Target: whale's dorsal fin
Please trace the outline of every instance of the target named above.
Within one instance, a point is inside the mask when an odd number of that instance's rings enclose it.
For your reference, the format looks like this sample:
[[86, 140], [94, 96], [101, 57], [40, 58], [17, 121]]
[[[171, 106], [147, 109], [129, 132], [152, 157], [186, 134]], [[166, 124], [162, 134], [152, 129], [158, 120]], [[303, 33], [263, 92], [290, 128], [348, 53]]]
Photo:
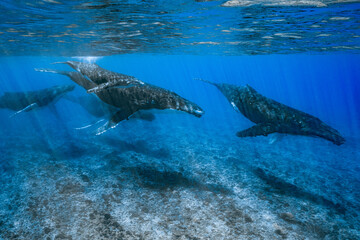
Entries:
[[249, 137], [262, 136], [266, 136], [272, 133], [278, 132], [276, 131], [278, 130], [277, 128], [274, 124], [268, 123], [260, 123], [258, 124], [253, 126], [249, 128], [239, 132], [238, 131], [236, 135], [239, 137]]

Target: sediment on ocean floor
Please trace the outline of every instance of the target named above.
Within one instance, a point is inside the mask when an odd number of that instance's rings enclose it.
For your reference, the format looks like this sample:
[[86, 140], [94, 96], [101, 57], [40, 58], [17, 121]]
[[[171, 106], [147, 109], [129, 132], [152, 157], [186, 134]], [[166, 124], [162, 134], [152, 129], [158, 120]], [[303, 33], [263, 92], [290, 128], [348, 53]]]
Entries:
[[[57, 137], [50, 147], [40, 147], [39, 139], [28, 137], [3, 137], [4, 145], [12, 145], [11, 149], [1, 148], [7, 154], [2, 164], [0, 179], [3, 190], [0, 194], [0, 236], [5, 239], [19, 238], [32, 239], [40, 238], [71, 239], [112, 239], [116, 238], [135, 239], [207, 239], [211, 238], [228, 239], [240, 238], [245, 239], [355, 239], [359, 237], [359, 221], [358, 197], [359, 181], [352, 166], [357, 166], [354, 159], [358, 159], [360, 153], [349, 145], [337, 150], [333, 145], [319, 139], [290, 136], [270, 144], [266, 137], [247, 139], [225, 138], [226, 132], [192, 131], [174, 127], [170, 134], [164, 129], [158, 129], [155, 137], [151, 134], [131, 139], [120, 132], [125, 130], [117, 129], [124, 137], [103, 136], [99, 138], [76, 136], [71, 140]], [[303, 147], [303, 151], [297, 151], [299, 142]], [[316, 152], [312, 147], [315, 142], [317, 146]], [[341, 156], [342, 163], [336, 160]], [[198, 131], [201, 126], [194, 126]], [[287, 141], [286, 146], [280, 141]]]

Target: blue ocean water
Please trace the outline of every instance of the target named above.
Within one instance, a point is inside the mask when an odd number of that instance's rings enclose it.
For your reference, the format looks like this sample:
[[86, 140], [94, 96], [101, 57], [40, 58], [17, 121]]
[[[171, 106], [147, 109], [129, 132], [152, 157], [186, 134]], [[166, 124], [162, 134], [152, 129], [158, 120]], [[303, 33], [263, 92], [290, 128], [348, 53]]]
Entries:
[[[0, 239], [360, 239], [360, 106], [359, 3], [323, 1], [179, 1], [56, 1], [1, 1], [0, 6], [1, 20], [0, 27], [0, 97], [7, 92], [28, 92], [59, 85], [73, 85], [77, 87], [66, 96], [89, 97], [87, 92], [64, 75], [34, 71], [42, 68], [74, 71], [69, 65], [52, 63], [68, 61], [95, 63], [108, 70], [136, 77], [142, 81], [173, 91], [200, 106], [206, 113], [200, 118], [176, 111], [160, 110], [154, 112], [155, 120], [128, 119], [98, 137], [95, 132], [101, 118], [93, 116], [80, 105], [63, 96], [56, 104], [11, 116], [15, 111], [0, 108]], [[317, 117], [340, 132], [347, 141], [340, 147], [322, 138], [275, 133], [265, 136], [238, 138], [236, 133], [255, 124], [235, 110], [219, 89], [198, 79], [241, 86], [248, 84], [267, 97]]]

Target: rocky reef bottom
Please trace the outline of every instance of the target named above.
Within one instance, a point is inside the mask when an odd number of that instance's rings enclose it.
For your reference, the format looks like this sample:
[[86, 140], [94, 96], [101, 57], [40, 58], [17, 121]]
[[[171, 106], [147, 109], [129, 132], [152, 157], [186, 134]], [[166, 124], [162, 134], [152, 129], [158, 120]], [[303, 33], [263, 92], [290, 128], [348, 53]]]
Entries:
[[221, 126], [203, 124], [201, 121], [164, 124], [158, 120], [153, 123], [136, 122], [123, 124], [101, 136], [96, 137], [86, 132], [72, 131], [33, 131], [37, 134], [19, 133], [2, 134], [0, 144], [1, 157], [0, 170], [0, 239], [253, 239], [360, 239], [360, 141], [351, 138], [343, 145], [339, 147], [322, 139], [296, 136], [274, 136], [250, 138], [236, 138], [235, 128], [225, 129]]

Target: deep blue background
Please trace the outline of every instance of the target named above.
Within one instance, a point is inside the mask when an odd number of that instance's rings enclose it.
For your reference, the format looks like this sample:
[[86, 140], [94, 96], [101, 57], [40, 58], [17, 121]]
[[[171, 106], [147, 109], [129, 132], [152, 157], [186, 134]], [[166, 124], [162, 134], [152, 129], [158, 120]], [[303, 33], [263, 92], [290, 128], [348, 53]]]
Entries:
[[[249, 84], [262, 94], [283, 103], [316, 116], [340, 131], [344, 136], [360, 137], [360, 82], [359, 55], [328, 54], [324, 55], [278, 55], [256, 56], [212, 56], [138, 55], [134, 54], [99, 58], [96, 62], [101, 66], [110, 70], [134, 76], [142, 80], [174, 91], [200, 105], [206, 112], [202, 120], [206, 124], [210, 124], [214, 121], [223, 122], [224, 126], [235, 124], [245, 128], [252, 125], [247, 119], [234, 111], [224, 97], [215, 87], [193, 79], [202, 78], [210, 81], [231, 83], [239, 85]], [[7, 91], [28, 91], [60, 84], [73, 84], [68, 78], [60, 75], [35, 72], [33, 68], [50, 68], [71, 70], [69, 66], [51, 63], [59, 61], [76, 60], [71, 58], [41, 57], [0, 57], [0, 93]], [[57, 104], [57, 109], [67, 123], [77, 122], [73, 125], [79, 125], [89, 117], [80, 107], [63, 100]], [[1, 129], [16, 127], [21, 127], [11, 125], [14, 120], [8, 119], [9, 111], [1, 109], [0, 113], [2, 125]], [[51, 115], [45, 110], [38, 111], [41, 116], [41, 121], [46, 121], [46, 117]], [[83, 89], [78, 86], [73, 94], [86, 94]]]

